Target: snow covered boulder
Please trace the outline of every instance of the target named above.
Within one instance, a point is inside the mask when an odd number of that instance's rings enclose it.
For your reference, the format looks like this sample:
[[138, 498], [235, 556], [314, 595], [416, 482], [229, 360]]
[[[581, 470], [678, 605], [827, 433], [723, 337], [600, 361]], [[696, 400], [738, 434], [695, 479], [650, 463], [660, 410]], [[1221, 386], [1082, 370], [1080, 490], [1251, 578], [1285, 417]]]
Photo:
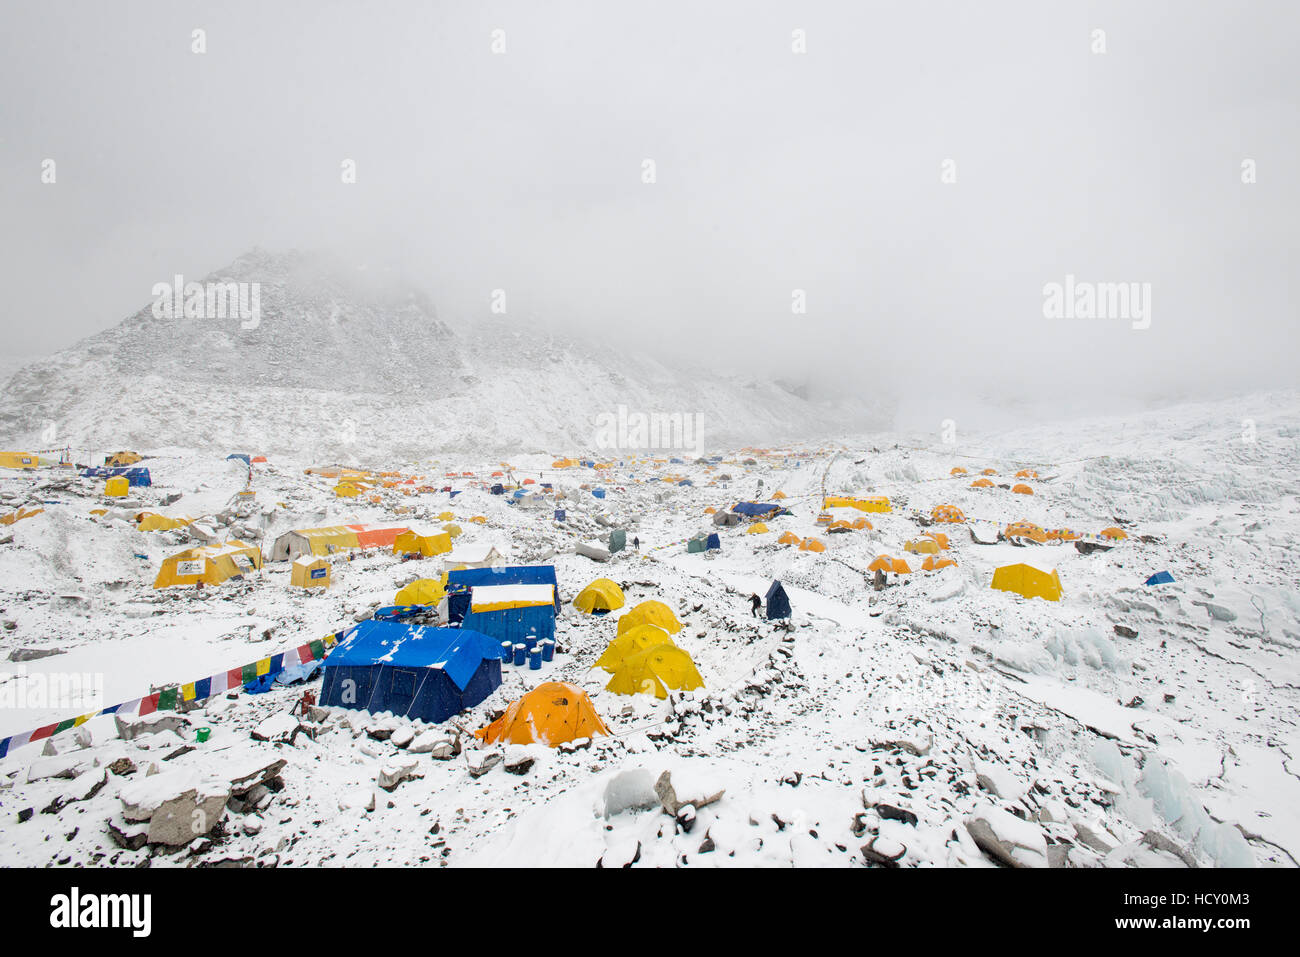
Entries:
[[206, 777], [191, 769], [174, 769], [159, 774], [140, 778], [123, 787], [120, 793], [123, 817], [129, 822], [148, 822], [147, 842], [176, 846], [186, 845], [215, 827], [225, 809], [231, 793], [228, 784], [216, 778]]
[[616, 815], [628, 810], [645, 810], [655, 808], [661, 804], [655, 789], [656, 777], [646, 768], [636, 768], [618, 772], [611, 777], [606, 784], [598, 811], [606, 818]]
[[966, 823], [967, 830], [978, 847], [992, 859], [1005, 866], [1019, 868], [1048, 866], [1048, 855], [1045, 837], [1039, 827], [1023, 820], [1002, 809], [990, 807], [976, 812]]

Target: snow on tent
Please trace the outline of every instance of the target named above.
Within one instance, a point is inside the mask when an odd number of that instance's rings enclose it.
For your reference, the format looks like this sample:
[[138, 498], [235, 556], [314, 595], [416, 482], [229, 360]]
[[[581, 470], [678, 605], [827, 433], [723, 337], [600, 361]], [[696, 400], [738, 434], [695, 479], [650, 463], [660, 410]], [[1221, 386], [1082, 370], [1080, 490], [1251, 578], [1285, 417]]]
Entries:
[[448, 621], [454, 623], [460, 621], [469, 609], [470, 591], [474, 586], [491, 585], [549, 585], [552, 589], [554, 608], [557, 614], [560, 608], [556, 571], [554, 565], [527, 565], [451, 570], [446, 577], [446, 587], [448, 598]]
[[291, 566], [291, 586], [303, 588], [328, 588], [331, 582], [330, 566], [325, 557], [304, 555], [294, 560]]
[[500, 562], [503, 558], [493, 545], [485, 543], [456, 545], [451, 551], [443, 555], [443, 567], [448, 573], [459, 568], [487, 568]]
[[949, 547], [949, 540], [946, 534], [938, 532], [924, 532], [923, 537], [933, 540], [938, 546], [940, 550], [947, 550]]
[[926, 558], [921, 566], [923, 570], [928, 571], [941, 569], [945, 567], [956, 566], [957, 562], [951, 558], [945, 557], [936, 557], [932, 555]]
[[270, 551], [269, 560], [276, 561], [291, 560], [304, 554], [327, 555], [348, 549], [361, 548], [392, 548], [399, 534], [409, 530], [405, 525], [387, 526], [356, 524], [350, 524], [289, 531], [277, 537]]
[[427, 578], [420, 578], [405, 586], [396, 593], [393, 604], [399, 606], [424, 605], [436, 605], [441, 601], [445, 593], [446, 585], [444, 581]]
[[963, 512], [955, 506], [944, 504], [935, 507], [931, 513], [931, 521], [938, 523], [962, 523], [966, 520]]
[[789, 598], [780, 580], [774, 580], [765, 594], [765, 617], [770, 620], [791, 618], [792, 610]]
[[39, 456], [34, 453], [12, 452], [0, 452], [0, 467], [12, 469], [35, 469], [40, 465]]
[[398, 533], [393, 543], [393, 554], [402, 555], [418, 555], [422, 557], [430, 557], [452, 551], [451, 537], [444, 529], [421, 525], [415, 525]]
[[683, 627], [667, 604], [657, 600], [645, 600], [630, 609], [618, 621], [617, 634], [621, 635], [630, 629], [643, 624], [650, 624], [661, 628], [670, 634], [677, 634]]
[[44, 508], [30, 508], [25, 506], [21, 506], [10, 513], [0, 516], [0, 525], [12, 525], [21, 520], [35, 516], [44, 512]]
[[623, 607], [625, 603], [623, 592], [616, 583], [606, 578], [600, 578], [593, 581], [576, 596], [573, 603], [580, 611], [590, 614], [601, 614]]
[[797, 545], [801, 544], [802, 540], [798, 535], [790, 531], [786, 531], [778, 538], [778, 543], [784, 545]]
[[1176, 579], [1167, 571], [1161, 571], [1152, 575], [1145, 580], [1144, 585], [1149, 586], [1163, 584], [1174, 583]]
[[704, 683], [689, 653], [673, 644], [665, 643], [624, 658], [606, 686], [606, 690], [618, 694], [652, 693], [656, 698], [665, 699], [669, 690], [685, 691], [704, 687]]
[[939, 543], [932, 539], [919, 539], [906, 542], [904, 546], [904, 550], [909, 553], [922, 554], [934, 554], [940, 551]]
[[462, 621], [462, 627], [481, 632], [500, 642], [508, 641], [512, 644], [522, 643], [530, 648], [541, 641], [554, 638], [556, 613], [555, 604], [555, 587], [550, 584], [508, 584], [504, 585], [474, 585], [470, 590], [469, 608]]
[[997, 471], [992, 468], [985, 468], [982, 472], [982, 474], [987, 476], [992, 475], [997, 475]]
[[995, 570], [991, 585], [992, 589], [1014, 592], [1028, 598], [1040, 598], [1051, 601], [1059, 601], [1062, 593], [1059, 577], [1055, 570], [1049, 573], [1022, 563], [1000, 567]]
[[501, 644], [492, 638], [470, 629], [433, 628], [371, 619], [350, 628], [326, 658], [320, 704], [378, 713], [384, 712], [437, 724], [481, 702], [501, 684]]
[[802, 541], [798, 547], [800, 551], [824, 552], [827, 546], [821, 541], [815, 538], [810, 537]]
[[262, 556], [257, 548], [238, 540], [231, 540], [221, 545], [200, 546], [182, 551], [164, 560], [153, 585], [157, 589], [180, 585], [193, 585], [200, 582], [210, 585], [219, 584], [229, 579], [247, 574], [262, 567]]
[[587, 695], [577, 687], [564, 682], [545, 682], [511, 704], [503, 715], [486, 728], [475, 731], [475, 735], [488, 743], [500, 742], [524, 745], [538, 742], [553, 747], [578, 739], [610, 733]]
[[620, 632], [608, 645], [591, 668], [600, 668], [612, 674], [621, 666], [623, 661], [628, 657], [664, 644], [674, 644], [671, 637], [664, 629], [652, 624], [638, 624]]
[[728, 527], [738, 525], [741, 520], [741, 516], [733, 511], [715, 511], [712, 521], [714, 525]]

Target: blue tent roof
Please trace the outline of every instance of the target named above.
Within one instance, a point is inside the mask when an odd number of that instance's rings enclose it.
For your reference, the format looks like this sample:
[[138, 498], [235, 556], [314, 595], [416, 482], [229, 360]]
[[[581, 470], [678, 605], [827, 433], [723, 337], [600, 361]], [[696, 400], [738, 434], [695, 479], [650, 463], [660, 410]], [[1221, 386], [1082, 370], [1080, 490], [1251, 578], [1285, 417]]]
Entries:
[[765, 516], [780, 511], [781, 507], [774, 503], [765, 503], [743, 502], [734, 506], [732, 511], [739, 514], [752, 517]]
[[462, 691], [484, 659], [500, 659], [503, 653], [499, 641], [479, 632], [466, 629], [434, 628], [388, 621], [368, 620], [360, 623], [348, 632], [326, 659], [326, 667], [367, 666], [387, 666], [411, 668], [433, 668], [443, 671]]
[[1145, 581], [1144, 585], [1153, 585], [1169, 583], [1176, 581], [1168, 571], [1162, 571], [1152, 575]]
[[775, 580], [769, 588], [765, 596], [766, 610], [767, 619], [787, 618], [791, 617], [791, 608], [788, 596], [779, 580]]
[[710, 533], [706, 540], [706, 550], [711, 550], [720, 549], [720, 539], [717, 533]]
[[227, 461], [234, 459], [243, 460], [247, 464], [251, 464], [251, 460], [249, 455], [244, 453], [233, 453], [227, 456]]
[[127, 477], [129, 486], [151, 486], [151, 476], [148, 468], [138, 467], [94, 467], [85, 469], [80, 473], [82, 477], [99, 478], [105, 478], [117, 476]]
[[606, 493], [604, 489], [598, 489], [592, 489], [592, 494], [595, 498], [602, 499], [606, 498]]
[[555, 593], [557, 611], [559, 607], [558, 582], [554, 565], [528, 565], [454, 570], [448, 573], [447, 590], [462, 590], [475, 586], [526, 584], [549, 584], [556, 587]]

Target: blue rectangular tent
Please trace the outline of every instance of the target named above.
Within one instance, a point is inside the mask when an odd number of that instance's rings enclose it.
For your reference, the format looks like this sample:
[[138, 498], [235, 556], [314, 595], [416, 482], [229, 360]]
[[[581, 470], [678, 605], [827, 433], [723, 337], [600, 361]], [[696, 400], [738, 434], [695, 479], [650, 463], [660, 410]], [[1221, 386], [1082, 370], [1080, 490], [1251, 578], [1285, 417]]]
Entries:
[[82, 477], [95, 478], [108, 478], [122, 475], [128, 479], [128, 485], [132, 487], [151, 487], [151, 476], [148, 468], [138, 467], [94, 467], [85, 469], [80, 473]]
[[720, 539], [718, 533], [710, 533], [706, 540], [706, 550], [720, 550]]
[[558, 614], [561, 606], [555, 569], [554, 565], [533, 565], [529, 566], [513, 566], [456, 570], [449, 572], [446, 591], [448, 598], [448, 619], [451, 624], [461, 621], [469, 610], [470, 588], [477, 585], [548, 584], [555, 586], [555, 609]]
[[426, 627], [368, 619], [346, 632], [325, 660], [320, 704], [379, 713], [384, 711], [437, 724], [484, 700], [501, 682], [500, 660], [503, 654], [499, 641], [473, 630]]
[[522, 643], [531, 648], [541, 641], [554, 638], [556, 615], [554, 608], [550, 605], [512, 608], [477, 612], [470, 610], [464, 614], [461, 626], [487, 635], [499, 643], [508, 641], [512, 644]]
[[741, 515], [752, 518], [767, 517], [782, 512], [781, 506], [771, 503], [740, 502], [730, 510]]

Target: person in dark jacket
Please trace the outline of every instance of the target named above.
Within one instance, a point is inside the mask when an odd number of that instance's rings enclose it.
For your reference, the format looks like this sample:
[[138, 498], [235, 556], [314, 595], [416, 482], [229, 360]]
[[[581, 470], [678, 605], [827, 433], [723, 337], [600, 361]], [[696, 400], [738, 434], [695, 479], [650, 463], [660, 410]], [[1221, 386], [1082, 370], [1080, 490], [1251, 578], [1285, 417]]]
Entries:
[[764, 602], [762, 600], [756, 593], [751, 595], [751, 613], [753, 617], [758, 617], [758, 612]]
[[639, 537], [634, 536], [633, 543], [635, 549], [639, 550]]

